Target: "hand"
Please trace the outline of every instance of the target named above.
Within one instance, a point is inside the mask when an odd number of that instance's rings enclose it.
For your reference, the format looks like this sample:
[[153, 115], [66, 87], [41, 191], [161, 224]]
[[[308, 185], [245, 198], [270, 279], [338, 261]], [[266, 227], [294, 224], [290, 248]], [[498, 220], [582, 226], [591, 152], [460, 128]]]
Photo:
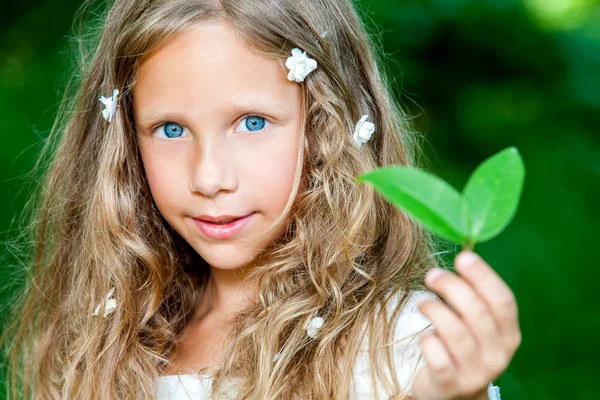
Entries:
[[475, 253], [463, 250], [454, 260], [455, 266], [460, 275], [437, 268], [427, 273], [425, 281], [427, 286], [447, 303], [436, 299], [426, 298], [417, 306], [421, 313], [431, 321], [435, 329], [422, 335], [420, 346], [426, 364], [417, 373], [413, 382], [412, 389], [415, 400], [481, 400], [488, 399], [487, 388], [507, 367], [521, 343], [521, 332], [519, 327], [517, 306], [514, 294], [507, 285], [489, 265]]

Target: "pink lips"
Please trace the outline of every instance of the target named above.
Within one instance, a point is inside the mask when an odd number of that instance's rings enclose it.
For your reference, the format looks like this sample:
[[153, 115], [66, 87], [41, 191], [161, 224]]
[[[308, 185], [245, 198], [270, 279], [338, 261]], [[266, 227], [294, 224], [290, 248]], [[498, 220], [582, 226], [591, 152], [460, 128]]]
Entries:
[[238, 219], [226, 224], [217, 224], [209, 222], [196, 219], [193, 219], [196, 225], [198, 226], [202, 233], [208, 237], [214, 239], [227, 239], [232, 237], [240, 231], [247, 224], [254, 214], [254, 212], [244, 217]]

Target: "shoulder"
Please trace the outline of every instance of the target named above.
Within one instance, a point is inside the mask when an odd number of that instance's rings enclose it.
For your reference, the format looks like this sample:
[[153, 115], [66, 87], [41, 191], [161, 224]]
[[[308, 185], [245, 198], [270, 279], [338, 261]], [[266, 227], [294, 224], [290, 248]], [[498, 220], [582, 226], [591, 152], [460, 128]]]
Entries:
[[417, 372], [424, 365], [424, 359], [421, 354], [420, 339], [421, 334], [426, 331], [435, 329], [430, 320], [421, 313], [417, 308], [417, 300], [422, 297], [429, 297], [438, 300], [438, 296], [428, 291], [420, 290], [411, 292], [395, 326], [394, 337], [395, 343], [393, 349], [396, 373], [401, 383], [407, 390], [407, 394], [412, 394], [412, 381]]
[[[421, 355], [419, 338], [422, 333], [433, 328], [432, 322], [419, 312], [416, 305], [418, 299], [422, 296], [438, 298], [434, 293], [422, 290], [417, 290], [408, 292], [399, 292], [391, 297], [386, 305], [386, 312], [389, 319], [402, 300], [407, 297], [393, 327], [393, 340], [391, 347], [395, 370], [393, 374], [397, 377], [400, 384], [405, 390], [408, 395], [412, 394], [411, 387], [414, 376], [423, 364], [423, 359]], [[369, 350], [369, 335], [367, 331], [364, 337], [360, 355], [356, 361], [354, 377], [357, 385], [357, 399], [368, 398], [372, 397], [370, 364], [368, 358]]]
[[[393, 339], [396, 344], [405, 344], [411, 339], [418, 338], [419, 334], [425, 331], [433, 328], [431, 321], [420, 312], [417, 307], [417, 301], [422, 297], [428, 297], [434, 299], [440, 299], [436, 294], [425, 290], [414, 290], [409, 292], [401, 291], [388, 296], [388, 300], [385, 305], [386, 309], [385, 316], [390, 321], [394, 312], [402, 301], [402, 306], [394, 322], [393, 331]], [[366, 331], [363, 343], [368, 341], [369, 332]], [[381, 308], [379, 305], [376, 311], [377, 315], [381, 313]]]
[[[396, 374], [404, 385], [409, 387], [413, 377], [423, 364], [425, 359], [421, 356], [420, 337], [423, 332], [435, 329], [430, 320], [421, 313], [417, 308], [417, 300], [422, 297], [439, 298], [436, 294], [423, 290], [419, 290], [410, 292], [404, 306], [401, 311], [394, 327], [394, 336], [393, 353], [395, 364]], [[401, 299], [402, 295], [397, 295], [396, 299], [392, 299], [390, 307], [395, 307]]]
[[[422, 314], [417, 308], [417, 300], [422, 297], [429, 297], [434, 299], [438, 299], [437, 295], [431, 292], [424, 290], [416, 290], [408, 293], [406, 302], [401, 311], [395, 326], [394, 336], [396, 340], [408, 338], [418, 333], [431, 326], [431, 321]], [[391, 313], [401, 300], [403, 296], [401, 292], [392, 297], [388, 303], [388, 315], [391, 315]]]

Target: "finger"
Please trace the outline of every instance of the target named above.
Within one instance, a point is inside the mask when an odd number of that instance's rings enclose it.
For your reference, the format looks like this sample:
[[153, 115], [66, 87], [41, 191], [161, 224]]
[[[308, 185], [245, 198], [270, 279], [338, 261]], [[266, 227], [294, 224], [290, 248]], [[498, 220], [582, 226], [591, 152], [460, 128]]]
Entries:
[[480, 366], [480, 352], [478, 344], [472, 333], [467, 327], [462, 319], [453, 311], [449, 307], [438, 300], [433, 299], [426, 297], [416, 303], [419, 311], [429, 319], [434, 326], [437, 337], [442, 341], [454, 363], [459, 370], [464, 373], [469, 374]]
[[514, 350], [517, 348], [521, 341], [521, 333], [518, 318], [518, 309], [515, 296], [511, 289], [497, 273], [480, 257], [476, 253], [468, 251], [463, 251], [455, 258], [455, 266], [457, 270], [470, 284], [475, 289], [491, 311], [494, 319], [497, 323], [500, 334], [505, 345]]
[[[503, 343], [498, 341], [499, 331], [499, 327], [486, 303], [474, 289], [472, 286], [459, 276], [447, 271], [442, 270], [438, 275], [428, 273], [426, 278], [428, 286], [438, 293], [462, 318], [466, 326], [474, 336], [481, 354], [486, 357], [491, 354], [495, 360], [505, 356], [505, 352], [503, 347]], [[481, 355], [477, 359], [482, 359]]]
[[429, 378], [438, 386], [442, 388], [446, 392], [450, 392], [457, 380], [458, 375], [458, 371], [453, 361], [444, 344], [434, 331], [429, 330], [423, 333], [420, 338], [422, 354], [428, 371], [431, 375]]

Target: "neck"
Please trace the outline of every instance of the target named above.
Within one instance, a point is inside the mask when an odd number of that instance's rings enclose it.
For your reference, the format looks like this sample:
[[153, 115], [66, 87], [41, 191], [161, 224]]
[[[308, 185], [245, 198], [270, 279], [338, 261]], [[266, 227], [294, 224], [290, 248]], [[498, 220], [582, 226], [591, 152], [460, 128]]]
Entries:
[[210, 274], [207, 284], [198, 302], [194, 319], [201, 319], [208, 314], [217, 314], [233, 318], [240, 312], [252, 305], [255, 301], [257, 292], [256, 283], [246, 278], [250, 267], [243, 267], [229, 270], [218, 269], [210, 266]]

